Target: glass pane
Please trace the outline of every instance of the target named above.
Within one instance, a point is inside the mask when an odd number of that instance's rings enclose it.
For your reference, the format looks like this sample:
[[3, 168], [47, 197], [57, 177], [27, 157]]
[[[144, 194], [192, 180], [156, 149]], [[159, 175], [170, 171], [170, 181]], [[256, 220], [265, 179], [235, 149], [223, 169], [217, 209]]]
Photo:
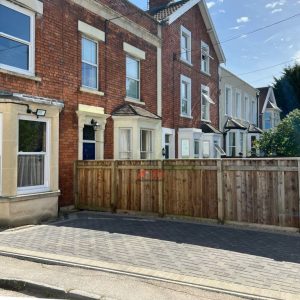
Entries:
[[24, 187], [37, 186], [44, 185], [44, 173], [45, 159], [44, 155], [19, 155], [18, 158], [18, 187]]
[[14, 10], [5, 6], [0, 4], [0, 32], [6, 33], [7, 34], [27, 41], [30, 42], [30, 17]]
[[184, 114], [188, 114], [188, 102], [184, 100], [183, 99], [181, 104], [182, 104], [181, 112]]
[[97, 46], [96, 42], [83, 38], [82, 39], [82, 60], [91, 64], [97, 65]]
[[83, 160], [95, 160], [95, 143], [83, 143]]
[[44, 122], [33, 121], [23, 120], [19, 120], [19, 152], [46, 152], [46, 123]]
[[198, 157], [200, 152], [199, 149], [200, 151], [199, 146], [199, 141], [194, 141], [194, 153], [196, 157]]
[[126, 59], [126, 76], [134, 79], [139, 80], [140, 76], [139, 75], [139, 61], [136, 60], [132, 58], [127, 56]]
[[141, 132], [141, 147], [140, 145], [141, 151], [147, 151], [147, 131], [143, 130]]
[[90, 141], [95, 141], [95, 132], [93, 126], [89, 125], [84, 125], [83, 132], [83, 140]]
[[181, 88], [182, 94], [182, 98], [187, 99], [188, 99], [188, 84], [186, 82], [182, 82], [182, 86]]
[[18, 42], [13, 41], [9, 39], [2, 37], [0, 37], [0, 64], [3, 64], [11, 66], [17, 68], [25, 70], [29, 70], [29, 46], [26, 45]]
[[165, 136], [165, 143], [170, 143], [170, 136], [171, 135], [167, 134]]
[[132, 98], [139, 99], [139, 82], [129, 78], [127, 78], [126, 81], [126, 94], [127, 96]]
[[82, 85], [88, 87], [92, 88], [97, 89], [97, 68], [94, 66], [84, 63], [82, 63]]

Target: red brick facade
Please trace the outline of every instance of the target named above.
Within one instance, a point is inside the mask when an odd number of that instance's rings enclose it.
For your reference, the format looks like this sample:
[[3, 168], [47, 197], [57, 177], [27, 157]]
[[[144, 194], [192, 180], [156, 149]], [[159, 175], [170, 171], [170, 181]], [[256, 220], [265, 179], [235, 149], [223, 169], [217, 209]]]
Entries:
[[[218, 73], [219, 61], [208, 33], [198, 5], [196, 5], [170, 25], [163, 26], [162, 36], [163, 44], [163, 117], [163, 127], [176, 129], [176, 136], [179, 128], [200, 128], [201, 122], [201, 84], [210, 87], [210, 97], [216, 103], [210, 106], [210, 113], [211, 123], [215, 128], [219, 128], [219, 77]], [[192, 119], [185, 118], [180, 116], [181, 95], [180, 94], [180, 74], [191, 78], [192, 85], [191, 106], [191, 111]], [[192, 36], [191, 55], [192, 66], [186, 63], [181, 61], [180, 57], [181, 49], [181, 25], [190, 31]], [[210, 77], [200, 71], [201, 65], [201, 40], [210, 46], [210, 55], [215, 59], [210, 59]], [[176, 138], [176, 142], [179, 140]]]
[[[72, 194], [73, 182], [73, 162], [78, 159], [78, 119], [76, 113], [79, 104], [83, 104], [103, 107], [106, 114], [111, 114], [114, 109], [125, 102], [126, 90], [126, 54], [123, 49], [123, 42], [130, 44], [146, 52], [146, 59], [141, 62], [141, 100], [146, 104], [142, 107], [157, 114], [157, 48], [151, 44], [121, 28], [111, 22], [107, 22], [99, 16], [90, 12], [68, 0], [43, 0], [44, 12], [42, 16], [36, 17], [35, 68], [36, 76], [41, 77], [41, 83], [11, 75], [0, 73], [0, 90], [64, 100], [65, 107], [60, 116], [60, 151], [59, 170], [60, 186], [62, 194], [60, 201], [61, 206], [73, 204]], [[99, 90], [105, 93], [104, 97], [80, 92], [81, 80], [81, 34], [78, 30], [78, 20], [88, 24], [98, 29], [106, 32], [106, 42], [99, 42]], [[98, 0], [103, 4], [105, 4], [143, 27], [148, 31], [155, 35], [157, 31], [157, 23], [148, 16], [126, 1]], [[113, 122], [111, 118], [107, 122], [105, 133], [104, 158], [113, 159]]]

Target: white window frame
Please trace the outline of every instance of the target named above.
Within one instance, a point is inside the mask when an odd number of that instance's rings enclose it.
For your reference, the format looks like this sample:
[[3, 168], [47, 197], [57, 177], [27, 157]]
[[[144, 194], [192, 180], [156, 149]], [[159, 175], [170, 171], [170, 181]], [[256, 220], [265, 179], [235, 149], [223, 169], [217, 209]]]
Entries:
[[17, 152], [17, 161], [19, 155], [38, 155], [35, 151], [34, 153], [30, 152], [19, 152], [19, 122], [20, 120], [24, 120], [36, 122], [42, 122], [46, 123], [46, 152], [42, 152], [38, 154], [44, 154], [45, 158], [44, 173], [44, 185], [25, 187], [17, 187], [17, 194], [28, 194], [32, 193], [45, 192], [50, 190], [50, 166], [51, 154], [50, 156], [51, 150], [51, 145], [50, 141], [51, 133], [51, 120], [47, 118], [41, 118], [43, 117], [38, 118], [31, 116], [19, 115], [17, 120], [18, 122], [18, 127], [17, 125], [18, 130], [17, 137], [18, 135]]
[[[235, 94], [235, 117], [239, 119], [243, 118], [241, 117], [242, 109], [242, 94], [240, 90], [236, 89]], [[239, 94], [239, 98], [238, 96]]]
[[[209, 75], [210, 75], [210, 48], [208, 44], [203, 41], [201, 41], [201, 71], [206, 74]], [[207, 59], [203, 59], [203, 56], [207, 57], [205, 58]], [[206, 69], [205, 67], [206, 65]]]
[[243, 104], [244, 102], [244, 106], [242, 106], [242, 120], [243, 120], [247, 121], [248, 117], [247, 115], [248, 111], [248, 107], [247, 107], [249, 104], [248, 105], [249, 101], [249, 96], [246, 92], [244, 95], [244, 96], [243, 100], [244, 98]]
[[97, 75], [96, 82], [96, 88], [84, 85], [83, 82], [82, 71], [81, 74], [81, 86], [87, 89], [94, 90], [99, 90], [99, 46], [98, 41], [87, 36], [83, 34], [81, 37], [81, 48], [83, 51], [83, 39], [85, 39], [92, 42], [96, 44], [96, 55], [97, 63], [95, 64], [93, 64], [89, 62], [83, 60], [82, 53], [81, 56], [81, 69], [82, 67], [82, 63], [84, 63], [97, 68], [96, 77]]
[[[200, 139], [194, 139], [194, 158], [200, 158]], [[198, 153], [196, 153], [196, 150], [195, 152], [196, 148], [195, 145], [198, 144]]]
[[[273, 128], [274, 127], [273, 118], [274, 120], [273, 113], [274, 112], [268, 111], [266, 110], [264, 114], [263, 121], [263, 126], [264, 130], [269, 130]], [[268, 113], [270, 116], [270, 126], [268, 129], [266, 126], [266, 119], [267, 121], [266, 117]]]
[[[192, 64], [191, 55], [192, 37], [191, 31], [190, 31], [183, 26], [181, 26], [180, 37], [180, 46], [181, 52], [180, 59], [183, 61], [189, 63], [187, 64]], [[186, 37], [187, 39], [187, 49], [183, 43], [183, 37]]]
[[[232, 87], [228, 85], [225, 85], [225, 91], [224, 95], [225, 99], [224, 101], [225, 105], [225, 115], [228, 116], [232, 116]], [[227, 98], [227, 90], [231, 91], [230, 92], [230, 96], [228, 100]], [[227, 100], [228, 102], [228, 112], [227, 109]]]
[[[126, 98], [131, 99], [135, 101], [141, 101], [141, 61], [140, 59], [129, 54], [126, 54], [126, 58], [125, 62], [126, 66], [125, 65], [126, 77], [126, 81], [127, 83], [127, 78], [134, 81], [138, 82], [138, 98], [135, 98], [127, 95], [127, 88], [126, 91]], [[137, 79], [131, 77], [127, 75], [127, 58], [129, 58], [138, 62], [138, 66], [139, 78]], [[127, 84], [126, 82], [125, 84]]]
[[[180, 113], [181, 117], [184, 117], [191, 118], [191, 94], [192, 90], [191, 83], [191, 78], [189, 78], [183, 75], [181, 75], [180, 84]], [[187, 99], [183, 98], [182, 89], [183, 82], [187, 84], [187, 91], [188, 97]], [[186, 101], [187, 103], [187, 113], [186, 113], [182, 111], [182, 105], [183, 101]]]
[[[141, 128], [140, 130], [140, 159], [143, 160], [151, 160], [153, 156], [154, 150], [154, 130], [146, 128]], [[147, 139], [148, 145], [148, 147], [146, 148], [150, 148], [145, 150], [147, 151], [142, 151], [142, 131], [146, 131], [146, 132], [150, 133], [150, 134]], [[142, 153], [145, 153], [147, 157], [148, 158], [141, 158], [142, 157]]]
[[[228, 135], [227, 142], [227, 155], [230, 157], [237, 157], [238, 155], [238, 149], [239, 151], [238, 146], [239, 148], [238, 143], [239, 139], [237, 138], [239, 138], [238, 131], [234, 131], [232, 130], [228, 132], [227, 137]], [[235, 134], [235, 145], [233, 146], [230, 145], [230, 136], [231, 134]], [[231, 155], [231, 149], [235, 149], [236, 154], [235, 156], [231, 156], [230, 153]]]
[[[119, 159], [125, 160], [126, 159], [131, 160], [133, 156], [133, 147], [132, 128], [125, 127], [121, 127], [120, 129], [119, 127]], [[130, 133], [129, 143], [130, 147], [130, 151], [125, 151], [127, 152], [122, 151], [121, 141], [120, 136], [121, 138], [121, 131], [124, 130], [128, 130]], [[126, 154], [126, 153], [128, 154], [128, 158], [122, 158], [122, 155], [120, 154]]]
[[257, 124], [257, 120], [256, 115], [257, 117], [257, 111], [256, 102], [253, 98], [251, 101], [251, 109], [250, 107], [251, 113], [251, 118], [250, 122], [256, 125]]
[[206, 99], [205, 98], [206, 104], [205, 106], [207, 115], [204, 115], [208, 118], [204, 118], [203, 115], [203, 97], [202, 92], [205, 91], [207, 92], [208, 97], [210, 97], [210, 88], [208, 86], [202, 85], [201, 86], [201, 119], [202, 121], [211, 122], [210, 117], [210, 102]]
[[35, 73], [35, 13], [31, 11], [14, 4], [13, 3], [2, 0], [0, 4], [27, 16], [30, 17], [30, 42], [21, 39], [4, 33], [0, 32], [0, 37], [3, 37], [8, 39], [14, 41], [27, 45], [29, 48], [29, 69], [27, 70], [22, 69], [14, 67], [4, 64], [0, 64], [0, 68], [5, 69], [9, 71], [16, 72], [21, 74], [33, 76]]

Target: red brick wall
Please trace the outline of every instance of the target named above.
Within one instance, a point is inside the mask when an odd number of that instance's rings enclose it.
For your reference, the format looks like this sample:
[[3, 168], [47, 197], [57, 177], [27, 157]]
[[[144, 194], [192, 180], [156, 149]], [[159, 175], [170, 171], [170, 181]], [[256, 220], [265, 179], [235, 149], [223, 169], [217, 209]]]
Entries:
[[[219, 109], [219, 93], [218, 70], [219, 62], [212, 43], [208, 34], [202, 17], [198, 5], [197, 5], [189, 11], [171, 25], [167, 25], [163, 27], [163, 115], [163, 127], [171, 128], [175, 128], [177, 133], [177, 128], [199, 128], [201, 124], [201, 84], [209, 86], [210, 90], [210, 96], [216, 104], [210, 106], [210, 113], [212, 125], [219, 129], [219, 119], [218, 115]], [[192, 79], [192, 115], [193, 119], [189, 119], [180, 117], [180, 76], [181, 74]], [[180, 40], [181, 24], [192, 33], [192, 50], [191, 54], [193, 67], [180, 61]], [[201, 52], [201, 40], [208, 44], [210, 48], [210, 55], [215, 59], [210, 61], [210, 69], [211, 77], [200, 72]]]
[[[67, 0], [44, 0], [44, 15], [36, 19], [36, 75], [43, 79], [40, 83], [10, 75], [0, 74], [0, 90], [16, 92], [59, 99], [65, 101], [65, 107], [60, 117], [60, 150], [59, 175], [62, 194], [60, 201], [61, 206], [73, 204], [72, 188], [73, 184], [73, 163], [78, 157], [78, 121], [76, 113], [79, 103], [84, 104], [105, 107], [105, 114], [110, 114], [115, 108], [124, 103], [126, 93], [125, 62], [126, 55], [123, 49], [123, 41], [146, 51], [146, 60], [141, 62], [141, 98], [146, 104], [145, 108], [154, 113], [157, 113], [157, 48], [109, 22], [107, 28], [106, 43], [99, 41], [99, 89], [105, 93], [104, 97], [79, 92], [81, 81], [81, 35], [78, 31], [78, 20], [85, 22], [101, 30], [105, 31], [105, 24], [104, 19], [83, 9]], [[105, 159], [113, 159], [113, 122], [109, 118], [105, 133]], [[120, 1], [98, 0], [125, 14], [137, 12], [137, 9], [126, 1]], [[148, 17], [141, 18], [140, 12], [127, 17], [136, 21], [151, 32], [156, 33], [157, 28], [156, 23]]]

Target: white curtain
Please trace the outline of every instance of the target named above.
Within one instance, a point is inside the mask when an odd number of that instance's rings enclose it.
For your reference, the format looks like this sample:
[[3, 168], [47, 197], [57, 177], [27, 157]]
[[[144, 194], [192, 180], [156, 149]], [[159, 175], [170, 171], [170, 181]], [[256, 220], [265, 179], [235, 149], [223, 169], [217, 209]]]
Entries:
[[120, 132], [120, 159], [130, 159], [131, 157], [131, 133], [130, 129], [121, 129]]

